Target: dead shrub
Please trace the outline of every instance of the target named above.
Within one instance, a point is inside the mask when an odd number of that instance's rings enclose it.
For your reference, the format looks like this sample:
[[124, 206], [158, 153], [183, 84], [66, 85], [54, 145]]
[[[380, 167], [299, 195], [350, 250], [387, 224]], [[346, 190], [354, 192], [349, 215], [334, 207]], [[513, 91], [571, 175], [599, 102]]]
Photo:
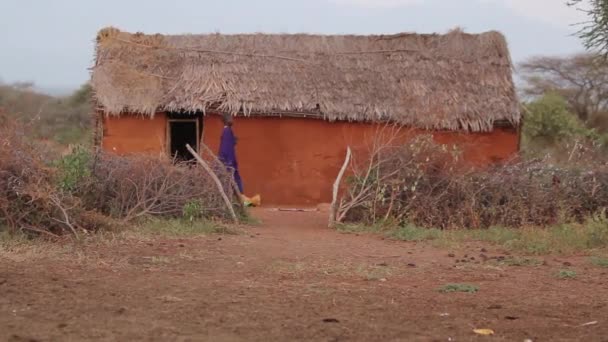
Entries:
[[[144, 216], [177, 217], [188, 215], [190, 219], [199, 218], [227, 218], [228, 211], [215, 184], [207, 173], [195, 164], [187, 163], [175, 163], [171, 160], [140, 155], [124, 157], [100, 152], [94, 154], [88, 149], [78, 148], [59, 159], [45, 150], [43, 145], [32, 140], [27, 126], [19, 123], [0, 113], [0, 228], [4, 226], [11, 232], [21, 231], [30, 233], [57, 236], [67, 232], [76, 235], [82, 232], [109, 229], [118, 223], [130, 221]], [[215, 160], [211, 164], [226, 189], [232, 189], [232, 178], [221, 164]], [[232, 191], [225, 190], [237, 209], [239, 201]]]
[[49, 165], [44, 145], [37, 144], [29, 138], [28, 127], [17, 123], [0, 113], [0, 225], [4, 225], [11, 231], [19, 231], [50, 235], [57, 235], [67, 232], [75, 234], [82, 230], [94, 230], [103, 226], [104, 222], [97, 220], [94, 213], [90, 213], [82, 207], [79, 199], [57, 188], [55, 183], [56, 169]]
[[572, 154], [567, 166], [550, 165], [545, 158], [525, 162], [516, 160], [491, 167], [473, 169], [466, 167], [459, 154], [443, 145], [435, 144], [430, 136], [422, 136], [414, 139], [411, 143], [399, 146], [383, 145], [374, 149], [364, 163], [354, 163], [347, 190], [340, 203], [338, 220], [371, 223], [388, 220], [401, 224], [412, 224], [424, 227], [449, 228], [470, 228], [540, 226], [571, 222], [581, 222], [605, 209], [608, 205], [608, 167], [595, 157], [592, 161], [589, 157], [592, 151], [579, 146]]
[[[225, 204], [211, 177], [198, 165], [187, 162], [175, 162], [167, 158], [143, 155], [119, 156], [109, 153], [99, 152], [92, 160], [90, 179], [82, 183], [76, 192], [88, 208], [94, 208], [112, 217], [128, 221], [144, 216], [179, 217], [184, 215], [184, 210], [188, 208], [189, 216], [209, 218], [230, 218]], [[214, 171], [223, 183], [223, 187], [236, 208], [238, 200], [231, 190], [231, 177], [221, 165], [215, 165]], [[201, 212], [192, 213], [192, 208], [195, 208]]]

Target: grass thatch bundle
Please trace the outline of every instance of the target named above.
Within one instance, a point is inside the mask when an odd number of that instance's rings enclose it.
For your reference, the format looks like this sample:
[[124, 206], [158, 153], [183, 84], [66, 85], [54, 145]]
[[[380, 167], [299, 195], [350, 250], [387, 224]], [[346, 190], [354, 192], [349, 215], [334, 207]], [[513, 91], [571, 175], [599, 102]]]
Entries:
[[512, 78], [512, 66], [505, 38], [498, 31], [471, 35], [456, 29], [448, 34], [342, 35], [264, 34], [145, 35], [123, 32], [109, 27], [98, 34], [95, 64], [93, 68], [92, 81], [96, 100], [102, 110], [111, 115], [132, 112], [153, 115], [159, 111], [201, 111], [214, 110], [232, 114], [257, 115], [303, 115], [331, 120], [370, 121], [391, 121], [410, 126], [428, 129], [460, 129], [474, 131], [490, 131], [496, 122], [508, 122], [516, 126], [520, 119], [520, 112]]

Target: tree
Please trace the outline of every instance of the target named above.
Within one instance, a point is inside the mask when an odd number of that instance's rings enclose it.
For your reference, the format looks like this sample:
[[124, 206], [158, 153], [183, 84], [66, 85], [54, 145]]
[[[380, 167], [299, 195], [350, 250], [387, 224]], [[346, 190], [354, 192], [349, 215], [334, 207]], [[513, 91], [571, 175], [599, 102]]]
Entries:
[[581, 137], [590, 135], [592, 132], [584, 127], [581, 121], [573, 114], [568, 109], [568, 104], [565, 99], [555, 93], [548, 93], [537, 100], [525, 105], [526, 111], [524, 119], [524, 135], [529, 141], [540, 140], [545, 143], [555, 144], [572, 137], [579, 136]]
[[605, 117], [608, 112], [608, 61], [591, 54], [581, 54], [567, 57], [550, 57], [544, 56], [534, 57], [520, 64], [519, 71], [525, 83], [521, 91], [526, 97], [537, 98], [549, 93], [555, 93], [566, 99], [569, 109], [573, 112], [584, 122], [591, 125], [600, 119]]
[[608, 57], [608, 0], [568, 0], [567, 4], [574, 7], [578, 10], [585, 12], [588, 16], [589, 20], [580, 24], [581, 28], [578, 35], [582, 38], [587, 49], [597, 51], [606, 57]]
[[92, 93], [93, 91], [91, 86], [88, 82], [84, 84], [70, 96], [69, 100], [71, 104], [76, 106], [79, 105], [88, 105], [90, 102], [92, 98]]

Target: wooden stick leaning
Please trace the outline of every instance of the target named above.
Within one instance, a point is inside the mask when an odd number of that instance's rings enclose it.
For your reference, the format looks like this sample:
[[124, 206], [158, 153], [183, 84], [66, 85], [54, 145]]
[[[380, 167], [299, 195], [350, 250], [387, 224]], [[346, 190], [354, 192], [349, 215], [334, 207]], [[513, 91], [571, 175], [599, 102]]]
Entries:
[[[238, 201], [237, 201], [239, 209], [244, 213], [245, 211], [245, 206], [242, 200], [241, 200], [243, 193], [242, 195], [233, 177], [232, 179], [232, 176], [230, 181], [231, 189], [232, 187], [234, 193], [237, 197]], [[217, 156], [213, 153], [209, 147], [201, 142], [200, 144], [201, 148], [205, 150], [218, 164], [222, 164], [221, 163]]]
[[238, 218], [235, 212], [231, 202], [225, 192], [221, 183], [221, 182], [217, 176], [209, 166], [192, 148], [189, 144], [186, 144], [186, 147], [188, 150], [197, 161], [209, 174], [212, 178], [216, 184], [219, 191], [235, 223], [239, 222]]
[[333, 192], [332, 201], [330, 209], [330, 214], [328, 227], [333, 228], [336, 223], [336, 217], [338, 209], [338, 204], [337, 206], [338, 198], [337, 200], [339, 187], [342, 178], [350, 161], [351, 157], [351, 151], [350, 146], [348, 146], [346, 155], [344, 163], [333, 185]]

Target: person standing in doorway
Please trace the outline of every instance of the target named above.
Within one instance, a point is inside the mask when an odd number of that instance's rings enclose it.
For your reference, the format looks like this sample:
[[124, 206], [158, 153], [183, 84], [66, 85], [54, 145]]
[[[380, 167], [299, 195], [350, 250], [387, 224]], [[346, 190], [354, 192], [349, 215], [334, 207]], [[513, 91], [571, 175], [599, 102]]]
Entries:
[[233, 175], [236, 184], [240, 193], [243, 194], [243, 186], [241, 177], [239, 171], [235, 148], [237, 140], [232, 129], [232, 119], [228, 116], [224, 116], [224, 126], [221, 137], [219, 152], [218, 156], [220, 160]]

